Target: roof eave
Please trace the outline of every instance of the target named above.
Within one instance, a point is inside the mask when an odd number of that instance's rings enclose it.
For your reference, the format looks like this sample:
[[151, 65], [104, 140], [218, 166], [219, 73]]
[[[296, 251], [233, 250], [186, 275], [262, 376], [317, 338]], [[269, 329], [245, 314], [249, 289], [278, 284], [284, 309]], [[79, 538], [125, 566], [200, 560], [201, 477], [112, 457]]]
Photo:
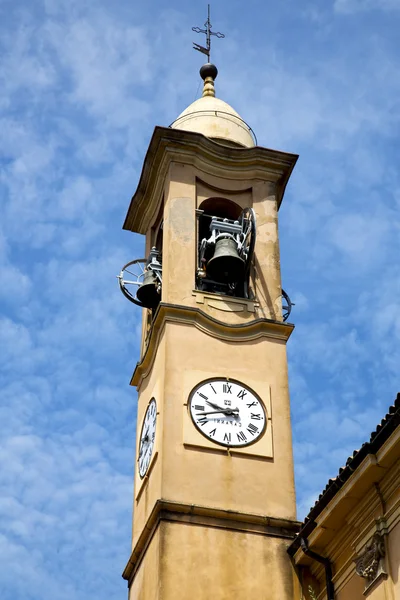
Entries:
[[352, 456], [348, 459], [344, 468], [340, 469], [338, 476], [334, 479], [330, 479], [327, 485], [308, 514], [297, 536], [288, 549], [288, 553], [293, 557], [299, 549], [301, 538], [308, 538], [322, 523], [322, 513], [334, 500], [338, 493], [343, 491], [343, 497], [347, 495], [352, 483], [351, 478], [355, 482], [358, 475], [376, 467], [376, 456], [379, 452], [379, 461], [383, 460], [383, 454], [392, 450], [394, 441], [400, 436], [398, 428], [400, 424], [400, 392], [395, 401], [382, 421], [371, 435], [369, 442], [364, 443], [359, 450], [354, 452]]

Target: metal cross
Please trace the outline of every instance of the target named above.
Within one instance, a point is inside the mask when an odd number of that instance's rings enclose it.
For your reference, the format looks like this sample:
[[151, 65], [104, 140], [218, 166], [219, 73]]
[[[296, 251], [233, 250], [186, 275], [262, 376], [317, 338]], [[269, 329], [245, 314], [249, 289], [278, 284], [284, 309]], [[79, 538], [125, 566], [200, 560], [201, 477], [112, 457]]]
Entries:
[[210, 62], [211, 40], [211, 36], [215, 36], [219, 38], [223, 38], [226, 36], [219, 32], [212, 32], [211, 29], [212, 26], [210, 20], [210, 4], [208, 4], [208, 16], [207, 20], [204, 25], [207, 29], [202, 29], [198, 27], [192, 27], [192, 31], [198, 33], [202, 33], [206, 34], [206, 48], [194, 42], [193, 43], [193, 48], [198, 51], [206, 55], [209, 63]]

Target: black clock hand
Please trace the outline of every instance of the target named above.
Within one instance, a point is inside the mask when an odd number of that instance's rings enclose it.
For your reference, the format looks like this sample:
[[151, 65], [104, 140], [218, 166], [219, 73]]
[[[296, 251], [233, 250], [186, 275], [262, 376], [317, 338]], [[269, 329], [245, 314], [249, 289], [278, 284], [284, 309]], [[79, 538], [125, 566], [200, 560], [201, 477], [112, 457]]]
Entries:
[[216, 409], [220, 409], [221, 407], [218, 405], [210, 401], [206, 400], [206, 403]]
[[224, 412], [238, 412], [239, 410], [238, 408], [222, 407], [217, 404], [214, 403], [207, 400], [206, 403], [208, 404], [219, 411]]
[[222, 407], [217, 404], [214, 403], [207, 400], [206, 403], [213, 407], [214, 408], [219, 410], [220, 411], [224, 412], [235, 411], [239, 411], [239, 409], [238, 408]]
[[201, 415], [206, 415], [211, 414], [222, 413], [228, 416], [239, 416], [239, 412], [238, 409], [220, 409], [222, 410], [207, 411], [203, 411], [196, 414]]
[[[147, 429], [145, 433], [142, 437], [139, 450], [139, 458], [141, 457], [143, 453], [146, 453], [147, 447], [150, 441], [150, 440], [148, 437], [149, 427], [147, 427]], [[146, 451], [145, 449], [146, 446]]]

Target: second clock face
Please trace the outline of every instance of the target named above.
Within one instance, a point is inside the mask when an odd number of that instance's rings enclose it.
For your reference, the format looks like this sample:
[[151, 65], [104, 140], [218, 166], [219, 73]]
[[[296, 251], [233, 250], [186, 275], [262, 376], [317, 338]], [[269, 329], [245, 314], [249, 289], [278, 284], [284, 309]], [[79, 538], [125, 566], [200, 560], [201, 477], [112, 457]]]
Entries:
[[156, 400], [153, 398], [150, 402], [147, 408], [143, 422], [141, 432], [139, 444], [138, 466], [140, 478], [143, 478], [148, 470], [152, 456], [155, 439], [157, 412]]
[[263, 404], [256, 394], [243, 384], [237, 381], [219, 378], [203, 382], [194, 389], [189, 399], [189, 411], [194, 424], [201, 433], [213, 442], [228, 447], [243, 447], [255, 442], [264, 432], [266, 425], [266, 414]]

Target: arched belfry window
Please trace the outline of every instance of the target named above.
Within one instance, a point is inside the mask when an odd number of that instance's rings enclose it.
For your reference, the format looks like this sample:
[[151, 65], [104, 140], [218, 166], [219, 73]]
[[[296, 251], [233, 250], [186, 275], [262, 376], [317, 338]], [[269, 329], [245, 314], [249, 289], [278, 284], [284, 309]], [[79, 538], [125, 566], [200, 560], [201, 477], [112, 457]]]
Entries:
[[197, 211], [198, 225], [198, 256], [196, 276], [196, 287], [200, 290], [232, 296], [250, 298], [252, 294], [249, 288], [249, 282], [251, 261], [254, 250], [256, 230], [254, 210], [250, 208], [244, 209], [230, 199], [216, 197], [204, 200], [200, 205]]

